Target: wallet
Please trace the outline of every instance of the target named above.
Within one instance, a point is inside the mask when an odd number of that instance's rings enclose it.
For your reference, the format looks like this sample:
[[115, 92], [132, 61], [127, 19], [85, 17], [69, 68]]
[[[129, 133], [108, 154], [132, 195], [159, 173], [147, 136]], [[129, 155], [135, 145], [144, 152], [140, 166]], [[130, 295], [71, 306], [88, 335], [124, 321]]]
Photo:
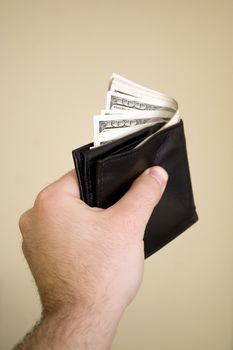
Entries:
[[176, 124], [160, 130], [164, 123], [160, 123], [147, 127], [131, 134], [95, 148], [91, 148], [93, 143], [87, 144], [72, 151], [73, 159], [80, 189], [80, 195], [82, 200], [90, 206], [94, 207], [107, 208], [112, 205], [122, 197], [130, 187], [132, 183], [143, 171], [152, 166], [157, 165], [161, 166], [168, 172], [169, 178], [167, 186], [159, 203], [154, 209], [145, 229], [144, 240], [145, 259], [150, 256], [183, 232], [198, 220], [193, 194], [188, 161], [183, 121], [181, 120]]

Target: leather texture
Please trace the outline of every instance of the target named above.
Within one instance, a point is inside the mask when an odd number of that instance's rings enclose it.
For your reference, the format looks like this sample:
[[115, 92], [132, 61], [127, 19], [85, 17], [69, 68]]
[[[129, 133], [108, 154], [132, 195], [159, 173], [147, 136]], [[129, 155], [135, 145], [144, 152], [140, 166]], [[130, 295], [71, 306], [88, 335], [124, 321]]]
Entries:
[[[145, 259], [175, 238], [198, 220], [194, 201], [187, 154], [183, 122], [182, 119], [180, 122], [166, 129], [158, 131], [163, 124], [154, 125], [124, 137], [105, 145], [95, 148], [90, 149], [93, 143], [88, 144], [72, 151], [73, 158], [80, 188], [80, 196], [88, 205], [106, 208], [112, 205], [127, 191], [134, 180], [146, 169], [154, 165], [160, 165], [165, 168], [169, 175], [169, 180], [165, 191], [159, 203], [153, 212], [147, 224], [144, 237]], [[136, 148], [134, 148], [144, 140], [146, 140]]]

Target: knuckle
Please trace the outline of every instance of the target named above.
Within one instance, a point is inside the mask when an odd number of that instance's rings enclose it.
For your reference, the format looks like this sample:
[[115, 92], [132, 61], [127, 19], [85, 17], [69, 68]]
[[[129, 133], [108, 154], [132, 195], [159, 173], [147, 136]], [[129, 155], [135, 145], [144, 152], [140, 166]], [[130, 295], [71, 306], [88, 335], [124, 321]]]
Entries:
[[36, 198], [35, 202], [36, 204], [43, 203], [49, 198], [49, 192], [47, 188], [45, 188], [39, 192]]
[[20, 216], [19, 221], [19, 226], [21, 233], [23, 233], [27, 231], [28, 231], [28, 230], [30, 226], [30, 220], [28, 211], [25, 212]]
[[39, 192], [35, 200], [35, 206], [38, 207], [47, 208], [50, 203], [54, 200], [57, 194], [55, 190], [51, 187], [47, 187], [45, 188]]

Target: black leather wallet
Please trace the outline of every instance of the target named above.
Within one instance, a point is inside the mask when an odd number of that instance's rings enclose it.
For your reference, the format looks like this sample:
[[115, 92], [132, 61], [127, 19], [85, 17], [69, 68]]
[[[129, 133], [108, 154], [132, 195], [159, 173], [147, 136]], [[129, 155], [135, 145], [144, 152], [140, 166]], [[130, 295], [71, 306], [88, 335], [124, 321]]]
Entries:
[[159, 165], [165, 168], [169, 175], [168, 183], [161, 200], [154, 210], [147, 224], [144, 237], [145, 259], [175, 238], [198, 220], [193, 195], [189, 167], [188, 162], [184, 129], [182, 119], [176, 124], [171, 126], [160, 131], [159, 130], [163, 124], [157, 124], [143, 129], [99, 147], [90, 149], [93, 145], [93, 143], [88, 144], [72, 151], [73, 158], [80, 188], [81, 199], [89, 205], [97, 207], [106, 208], [115, 203], [129, 188], [134, 179], [140, 175], [146, 169], [154, 165]]

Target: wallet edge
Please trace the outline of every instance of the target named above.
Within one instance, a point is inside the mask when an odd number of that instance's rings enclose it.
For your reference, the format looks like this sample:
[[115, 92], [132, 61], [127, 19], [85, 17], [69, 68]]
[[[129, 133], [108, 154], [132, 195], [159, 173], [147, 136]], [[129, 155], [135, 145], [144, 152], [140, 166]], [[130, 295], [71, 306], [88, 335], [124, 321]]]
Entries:
[[145, 254], [145, 259], [146, 259], [162, 248], [170, 243], [177, 238], [189, 228], [196, 223], [199, 219], [198, 215], [195, 208], [192, 216], [190, 217], [186, 220], [182, 222], [182, 224], [177, 227], [173, 230], [171, 234], [167, 240], [163, 241], [163, 243], [157, 246], [156, 249], [151, 250], [149, 253]]

